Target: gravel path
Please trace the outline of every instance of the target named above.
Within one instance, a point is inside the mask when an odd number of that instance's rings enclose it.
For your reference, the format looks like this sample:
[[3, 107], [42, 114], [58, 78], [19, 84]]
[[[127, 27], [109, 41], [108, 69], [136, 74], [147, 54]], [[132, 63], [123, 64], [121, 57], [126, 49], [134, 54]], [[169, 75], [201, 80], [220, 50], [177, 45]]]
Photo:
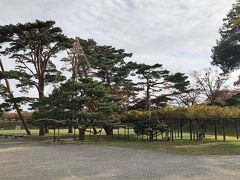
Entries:
[[229, 180], [234, 179], [240, 179], [240, 157], [219, 157], [187, 156], [178, 155], [163, 153], [157, 153], [119, 148], [101, 147], [90, 145], [67, 145], [23, 143], [0, 139], [0, 180], [32, 180], [36, 179], [53, 180], [84, 180], [99, 179], [103, 180], [128, 179], [138, 179], [142, 180], [153, 179], [158, 179], [174, 180], [189, 179], [193, 180], [198, 179], [207, 179], [211, 180], [216, 179], [225, 179]]

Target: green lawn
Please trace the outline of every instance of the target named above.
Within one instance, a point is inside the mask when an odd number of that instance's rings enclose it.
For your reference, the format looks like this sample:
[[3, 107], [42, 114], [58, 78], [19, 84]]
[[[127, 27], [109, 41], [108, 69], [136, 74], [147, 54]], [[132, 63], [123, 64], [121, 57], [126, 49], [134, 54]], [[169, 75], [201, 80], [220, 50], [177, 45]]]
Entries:
[[[222, 136], [218, 136], [218, 141], [214, 140], [214, 135], [207, 135], [206, 140], [200, 141], [189, 141], [189, 133], [184, 133], [184, 139], [182, 140], [178, 139], [173, 141], [165, 142], [167, 141], [162, 141], [160, 137], [158, 141], [150, 141], [145, 138], [143, 141], [141, 138], [137, 138], [132, 129], [130, 132], [130, 141], [127, 140], [127, 137], [123, 130], [120, 131], [119, 136], [117, 136], [118, 133], [116, 129], [114, 133], [116, 136], [106, 136], [103, 132], [101, 136], [99, 135], [91, 135], [87, 132], [85, 141], [77, 141], [79, 140], [74, 141], [73, 134], [67, 134], [67, 129], [61, 129], [60, 134], [60, 142], [63, 143], [88, 144], [91, 144], [99, 146], [105, 146], [123, 148], [128, 148], [132, 149], [145, 150], [159, 152], [164, 152], [181, 154], [198, 155], [240, 155], [240, 140], [238, 140], [232, 136], [227, 136], [227, 141], [225, 142], [222, 141]], [[19, 133], [24, 136], [24, 141], [47, 142], [45, 143], [53, 142], [53, 131], [51, 130], [49, 134], [43, 137], [38, 137], [38, 130], [32, 130], [32, 136], [27, 136], [23, 130]], [[0, 130], [0, 134], [16, 134], [14, 130]]]

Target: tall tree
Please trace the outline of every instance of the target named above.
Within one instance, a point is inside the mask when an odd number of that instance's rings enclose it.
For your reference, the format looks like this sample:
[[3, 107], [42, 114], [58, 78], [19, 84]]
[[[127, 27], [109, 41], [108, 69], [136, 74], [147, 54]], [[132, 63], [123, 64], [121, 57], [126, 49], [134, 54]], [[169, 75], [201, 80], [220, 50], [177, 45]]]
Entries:
[[145, 101], [147, 104], [146, 108], [150, 108], [150, 106], [151, 92], [156, 91], [158, 90], [156, 88], [160, 89], [160, 85], [163, 85], [165, 82], [166, 77], [168, 77], [169, 73], [170, 72], [164, 69], [163, 69], [161, 64], [148, 65], [144, 64], [137, 64], [137, 68], [136, 73], [141, 81], [137, 83], [145, 89]]
[[[5, 55], [9, 55], [13, 59], [15, 60], [17, 65], [16, 68], [19, 72], [27, 72], [30, 76], [27, 80], [23, 82], [19, 85], [23, 90], [27, 90], [28, 88], [35, 87], [38, 92], [38, 98], [44, 97], [45, 84], [54, 83], [65, 79], [57, 69], [53, 62], [53, 58], [60, 52], [66, 49], [71, 47], [72, 41], [65, 36], [62, 32], [61, 28], [55, 26], [55, 21], [41, 21], [37, 20], [31, 24], [30, 22], [23, 24], [10, 25], [0, 26], [0, 44], [5, 48], [1, 53]], [[43, 136], [45, 131], [41, 130], [41, 132]]]
[[127, 79], [131, 71], [131, 66], [126, 62], [126, 58], [130, 58], [132, 55], [131, 53], [127, 53], [122, 49], [117, 49], [111, 46], [102, 45], [98, 45], [93, 39], [84, 40], [77, 37], [75, 41], [73, 48], [69, 50], [69, 57], [62, 60], [65, 61], [70, 65], [70, 68], [66, 68], [73, 73], [73, 76], [77, 76], [83, 78], [89, 77], [93, 77], [99, 79], [107, 88], [111, 89], [111, 92], [115, 93], [119, 93], [118, 91], [122, 92], [126, 90], [126, 87], [130, 87], [130, 79]]
[[240, 37], [240, 15], [239, 17], [240, 11], [240, 4], [239, 0], [234, 4], [233, 4], [232, 8], [229, 13], [228, 13], [226, 18], [223, 19], [223, 25], [220, 30], [219, 32], [220, 32], [221, 37], [218, 41], [217, 39], [217, 44], [212, 50], [213, 53], [212, 58], [213, 59], [212, 64], [215, 65], [219, 66], [224, 72], [230, 72], [232, 71], [240, 68], [240, 43], [239, 45]]
[[114, 116], [122, 112], [124, 109], [121, 98], [109, 94], [107, 88], [102, 85], [102, 83], [95, 81], [91, 79], [80, 79], [79, 81], [69, 80], [65, 83], [61, 84], [59, 88], [54, 89], [52, 93], [48, 97], [44, 97], [40, 102], [36, 103], [38, 106], [42, 106], [41, 111], [34, 113], [34, 117], [41, 118], [50, 118], [66, 121], [67, 118], [72, 121], [75, 119], [79, 119], [79, 125], [91, 126], [95, 129], [94, 133], [96, 133], [95, 124], [101, 121], [104, 128], [107, 134], [109, 134], [108, 128], [105, 128], [104, 122], [107, 122], [113, 120]]
[[[143, 88], [144, 89], [145, 97], [140, 103], [145, 104], [145, 108], [150, 108], [152, 102], [154, 102], [156, 106], [158, 106], [163, 102], [158, 102], [161, 101], [166, 101], [169, 99], [166, 97], [172, 95], [170, 94], [162, 94], [163, 91], [167, 89], [181, 89], [186, 87], [189, 83], [187, 80], [188, 77], [181, 73], [170, 74], [169, 70], [163, 69], [163, 68], [161, 64], [148, 65], [144, 64], [140, 64], [132, 63], [132, 66], [135, 66], [136, 72], [135, 70], [135, 74], [139, 76], [138, 77], [140, 80], [137, 84]], [[156, 98], [152, 100], [151, 99], [152, 96], [155, 96]]]
[[61, 28], [55, 26], [55, 21], [41, 21], [37, 20], [31, 24], [30, 22], [23, 24], [11, 25], [0, 26], [0, 44], [3, 44], [5, 48], [2, 54], [9, 55], [12, 59], [16, 60], [17, 65], [16, 70], [28, 72], [31, 76], [28, 81], [21, 85], [24, 87], [31, 87], [35, 86], [38, 92], [40, 98], [44, 96], [44, 89], [46, 83], [53, 83], [58, 76], [60, 80], [64, 77], [60, 77], [60, 72], [56, 68], [52, 60], [58, 53], [72, 46], [71, 45], [72, 41], [65, 36], [62, 32]]
[[99, 78], [106, 87], [111, 88], [118, 88], [124, 80], [129, 74], [129, 70], [124, 66], [126, 65], [125, 58], [129, 58], [133, 55], [131, 53], [127, 53], [122, 49], [117, 49], [111, 46], [96, 46], [95, 51], [91, 59], [91, 63], [92, 67], [96, 70], [95, 72], [95, 76]]
[[[68, 56], [67, 58], [63, 58], [62, 61], [67, 62], [70, 66], [70, 68], [64, 67], [63, 70], [67, 70], [71, 72], [72, 74], [72, 79], [81, 78], [88, 78], [90, 74], [91, 66], [90, 61], [89, 61], [87, 56], [85, 53], [81, 44], [81, 42], [84, 42], [86, 49], [90, 49], [92, 44], [91, 42], [93, 41], [89, 40], [89, 41], [82, 40], [78, 37], [76, 37], [73, 44], [73, 47], [68, 50]], [[87, 44], [87, 48], [86, 46], [86, 42], [90, 42], [90, 44]], [[91, 51], [90, 53], [92, 53]]]

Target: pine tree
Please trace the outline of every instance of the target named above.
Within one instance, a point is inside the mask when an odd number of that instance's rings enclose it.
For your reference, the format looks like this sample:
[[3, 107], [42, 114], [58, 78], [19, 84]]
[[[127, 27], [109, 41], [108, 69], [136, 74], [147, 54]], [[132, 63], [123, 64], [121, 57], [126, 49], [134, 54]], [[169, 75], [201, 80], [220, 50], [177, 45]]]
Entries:
[[129, 73], [128, 69], [124, 68], [125, 64], [126, 66], [125, 58], [129, 58], [133, 55], [131, 53], [127, 53], [122, 49], [117, 49], [111, 46], [97, 46], [95, 52], [93, 62], [91, 63], [93, 68], [97, 70], [96, 71], [95, 76], [97, 77], [102, 81], [105, 86], [110, 88], [112, 87], [117, 88], [123, 81], [128, 75]]
[[[37, 20], [31, 24], [30, 22], [23, 24], [20, 23], [15, 25], [9, 24], [11, 25], [0, 26], [0, 45], [5, 48], [1, 53], [4, 55], [9, 55], [13, 59], [14, 59], [17, 65], [17, 66], [14, 68], [20, 72], [27, 72], [30, 76], [18, 85], [22, 90], [26, 91], [30, 88], [35, 87], [38, 92], [38, 98], [40, 99], [44, 97], [45, 85], [55, 83], [66, 79], [61, 74], [57, 69], [53, 61], [53, 60], [59, 52], [71, 47], [72, 41], [63, 34], [61, 28], [55, 26], [55, 21], [41, 21]], [[45, 131], [41, 130], [41, 132], [43, 136]]]
[[217, 40], [217, 44], [212, 50], [213, 53], [212, 58], [213, 59], [212, 64], [215, 65], [219, 66], [225, 73], [227, 73], [240, 68], [240, 16], [240, 3], [238, 0], [232, 7], [226, 18], [223, 19], [223, 25], [219, 31], [221, 36], [220, 40]]
[[[67, 120], [71, 122], [78, 118], [80, 124], [77, 125], [82, 125], [86, 127], [91, 126], [93, 127], [94, 133], [96, 133], [96, 129], [95, 126], [101, 122], [101, 126], [105, 127], [104, 125], [118, 116], [118, 114], [124, 111], [124, 107], [122, 103], [122, 99], [117, 96], [110, 95], [106, 87], [103, 86], [102, 83], [88, 78], [89, 79], [81, 79], [77, 81], [70, 79], [66, 83], [62, 83], [59, 88], [55, 88], [51, 94], [47, 97], [42, 98], [39, 102], [35, 103], [35, 106], [40, 107], [41, 111], [35, 112], [33, 118], [37, 119], [42, 118], [50, 118], [65, 122]], [[106, 127], [105, 131], [109, 133], [108, 129]]]
[[15, 25], [9, 24], [11, 25], [0, 26], [0, 43], [3, 47], [7, 47], [1, 53], [5, 55], [10, 55], [10, 58], [14, 59], [17, 64], [16, 69], [20, 71], [28, 72], [31, 76], [21, 87], [36, 87], [40, 98], [44, 96], [44, 88], [46, 83], [54, 83], [54, 82], [58, 76], [57, 80], [61, 80], [65, 77], [61, 77], [61, 73], [57, 70], [52, 60], [58, 53], [72, 46], [71, 45], [72, 41], [65, 36], [62, 32], [61, 28], [54, 26], [56, 22], [52, 21], [41, 21], [37, 20], [32, 23], [19, 24]]

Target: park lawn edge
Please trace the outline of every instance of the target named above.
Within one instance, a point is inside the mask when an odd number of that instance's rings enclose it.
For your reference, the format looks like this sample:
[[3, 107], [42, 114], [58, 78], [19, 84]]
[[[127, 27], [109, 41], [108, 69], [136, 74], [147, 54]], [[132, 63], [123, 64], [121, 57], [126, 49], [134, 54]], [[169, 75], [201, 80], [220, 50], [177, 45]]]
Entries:
[[37, 143], [41, 143], [55, 145], [69, 144], [78, 145], [91, 145], [108, 147], [119, 148], [130, 149], [134, 150], [154, 152], [163, 153], [171, 153], [181, 155], [204, 156], [240, 156], [240, 141], [230, 141], [224, 142], [220, 141], [206, 140], [195, 142], [187, 140], [177, 140], [172, 142], [154, 141], [133, 141], [121, 140], [117, 139], [109, 141], [110, 140], [101, 140], [103, 141], [96, 140], [74, 141], [75, 140], [63, 139], [58, 142], [54, 142], [49, 139], [35, 139], [30, 137], [24, 140], [26, 142]]

